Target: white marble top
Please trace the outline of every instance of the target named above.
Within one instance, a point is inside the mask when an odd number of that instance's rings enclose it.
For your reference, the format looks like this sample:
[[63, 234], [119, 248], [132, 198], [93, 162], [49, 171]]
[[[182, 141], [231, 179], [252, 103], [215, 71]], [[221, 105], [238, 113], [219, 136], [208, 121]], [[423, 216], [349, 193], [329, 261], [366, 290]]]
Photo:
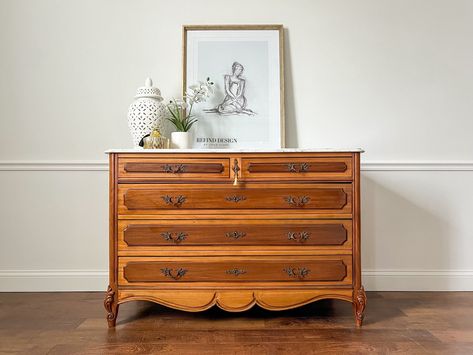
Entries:
[[133, 148], [131, 149], [110, 149], [105, 152], [106, 154], [113, 153], [184, 153], [274, 153], [323, 153], [346, 152], [359, 152], [363, 154], [364, 150], [360, 148], [309, 148], [311, 149], [303, 148], [291, 148], [269, 149], [144, 149], [140, 148], [140, 149]]

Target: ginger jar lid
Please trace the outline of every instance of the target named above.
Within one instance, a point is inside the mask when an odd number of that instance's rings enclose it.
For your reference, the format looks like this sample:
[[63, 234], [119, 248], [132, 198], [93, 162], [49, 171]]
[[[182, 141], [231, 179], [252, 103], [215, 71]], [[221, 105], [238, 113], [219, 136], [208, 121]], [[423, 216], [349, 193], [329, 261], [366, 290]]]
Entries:
[[153, 83], [151, 78], [147, 78], [144, 86], [138, 88], [136, 93], [135, 98], [153, 98], [159, 100], [157, 101], [162, 101], [163, 99], [160, 90], [156, 87], [153, 86]]

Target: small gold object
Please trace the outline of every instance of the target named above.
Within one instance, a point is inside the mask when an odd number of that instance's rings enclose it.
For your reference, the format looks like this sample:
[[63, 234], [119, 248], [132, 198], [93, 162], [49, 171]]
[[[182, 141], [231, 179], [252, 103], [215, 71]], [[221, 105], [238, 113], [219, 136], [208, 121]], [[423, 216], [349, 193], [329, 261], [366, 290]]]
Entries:
[[143, 139], [143, 145], [144, 149], [165, 149], [169, 148], [169, 139], [165, 137], [163, 137], [159, 131], [160, 130], [154, 129], [149, 136]]

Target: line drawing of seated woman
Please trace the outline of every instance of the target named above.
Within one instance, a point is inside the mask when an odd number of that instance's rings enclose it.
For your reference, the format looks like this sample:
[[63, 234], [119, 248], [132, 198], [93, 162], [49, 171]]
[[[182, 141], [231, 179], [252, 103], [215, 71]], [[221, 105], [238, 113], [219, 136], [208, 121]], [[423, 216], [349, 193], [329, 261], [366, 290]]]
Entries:
[[213, 109], [203, 110], [206, 112], [214, 112], [223, 115], [233, 115], [238, 114], [255, 115], [256, 113], [250, 109], [247, 108], [247, 100], [245, 96], [245, 89], [246, 83], [245, 79], [241, 76], [244, 70], [243, 65], [235, 61], [232, 65], [232, 75], [224, 75], [224, 81], [225, 97], [222, 103]]

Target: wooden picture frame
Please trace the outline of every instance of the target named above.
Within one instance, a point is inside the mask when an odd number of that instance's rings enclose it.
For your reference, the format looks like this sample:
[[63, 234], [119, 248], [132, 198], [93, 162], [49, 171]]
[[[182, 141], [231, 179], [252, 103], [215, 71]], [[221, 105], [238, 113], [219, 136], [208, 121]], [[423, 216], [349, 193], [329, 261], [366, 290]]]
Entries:
[[[284, 45], [284, 34], [283, 25], [184, 25], [182, 30], [183, 46], [183, 96], [189, 86], [199, 81], [205, 81], [208, 76], [215, 82], [215, 92], [209, 103], [201, 104], [196, 112], [199, 121], [193, 129], [192, 148], [249, 149], [270, 149], [283, 148], [285, 144]], [[231, 92], [229, 86], [236, 88], [236, 92]], [[249, 79], [243, 74], [249, 74]], [[240, 58], [244, 58], [244, 63]]]

